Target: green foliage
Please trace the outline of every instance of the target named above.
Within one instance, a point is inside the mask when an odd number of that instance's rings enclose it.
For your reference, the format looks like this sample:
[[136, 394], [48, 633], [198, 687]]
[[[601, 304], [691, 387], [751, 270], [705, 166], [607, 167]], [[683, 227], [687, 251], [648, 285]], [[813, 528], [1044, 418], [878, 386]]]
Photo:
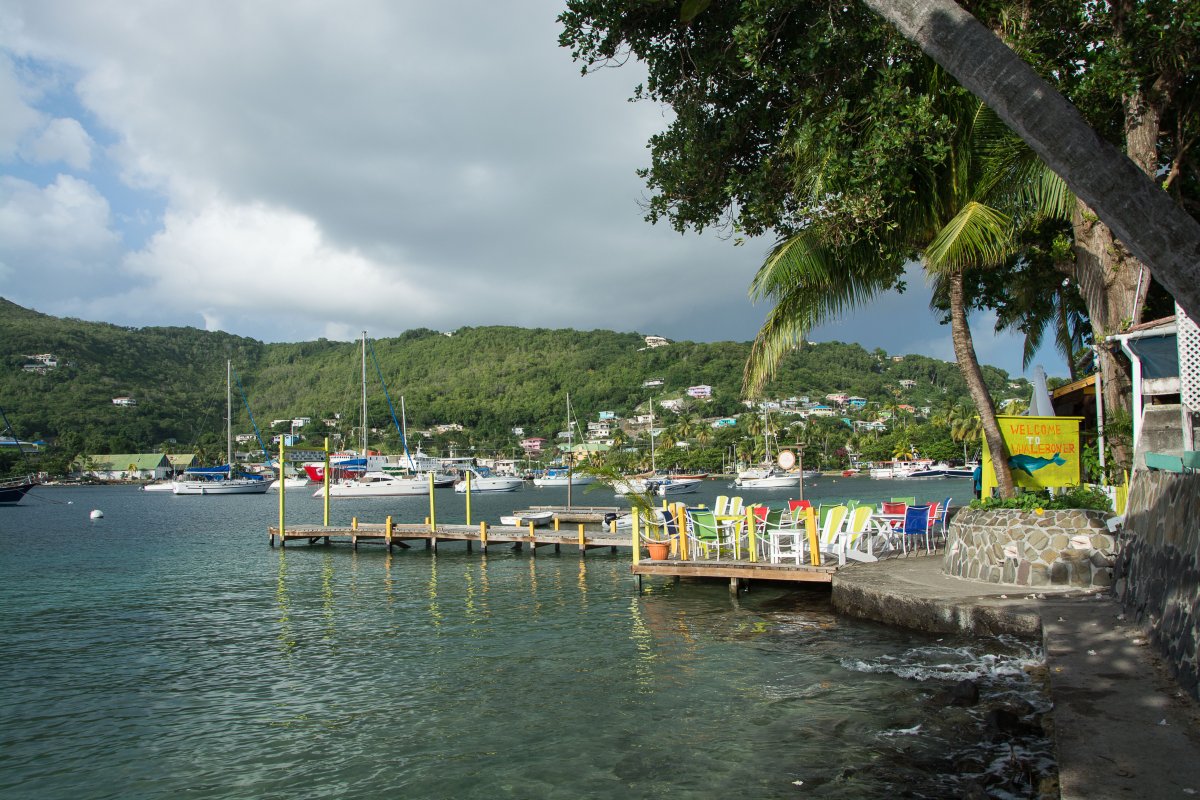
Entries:
[[[0, 299], [0, 402], [21, 438], [51, 442], [45, 463], [66, 464], [80, 454], [147, 451], [196, 452], [222, 459], [225, 447], [225, 359], [232, 359], [260, 429], [266, 432], [274, 419], [312, 418], [300, 432], [317, 446], [326, 435], [353, 442], [359, 422], [361, 359], [358, 342], [317, 341], [275, 344], [189, 328], [130, 328], [41, 315]], [[721, 467], [721, 457], [745, 435], [745, 428], [712, 430], [699, 419], [743, 414], [739, 383], [751, 344], [678, 342], [650, 350], [636, 333], [489, 327], [460, 329], [452, 337], [423, 329], [372, 342], [398, 415], [403, 396], [411, 444], [433, 454], [520, 455], [512, 427], [552, 440], [564, 428], [567, 391], [577, 418], [586, 421], [604, 409], [628, 418], [651, 397], [680, 397], [689, 385], [711, 384], [713, 400], [693, 403], [688, 424], [677, 427], [675, 416], [664, 412], [660, 422], [692, 442], [690, 448], [664, 448], [661, 466], [710, 471]], [[870, 352], [855, 344], [832, 342], [806, 346], [786, 356], [766, 393], [774, 398], [808, 394], [815, 401], [834, 391], [868, 398], [874, 415], [888, 402], [928, 407], [966, 399], [966, 388], [954, 364], [913, 354], [895, 362], [882, 349]], [[396, 453], [401, 445], [373, 365], [368, 364], [368, 403], [372, 445]], [[851, 432], [840, 419], [813, 421], [814, 450], [833, 462]], [[30, 354], [52, 353], [60, 366], [43, 374], [22, 369]], [[251, 433], [250, 421], [234, 389], [233, 432]], [[1008, 375], [989, 368], [985, 373], [992, 393], [1008, 392]], [[439, 423], [459, 423], [466, 429], [423, 438], [417, 434]], [[137, 406], [113, 406], [112, 397], [134, 396]], [[664, 387], [650, 390], [641, 385], [649, 378], [662, 378]], [[920, 451], [936, 458], [929, 442], [913, 438]], [[647, 442], [638, 451], [619, 457], [645, 458]], [[901, 379], [916, 380], [916, 388], [900, 390]]]
[[1035, 513], [1039, 510], [1078, 509], [1089, 509], [1105, 511], [1112, 511], [1112, 503], [1104, 492], [1089, 486], [1082, 485], [1070, 488], [1052, 495], [1048, 491], [1032, 492], [1027, 491], [1018, 493], [1015, 497], [1005, 499], [997, 498], [978, 499], [971, 501], [970, 507], [977, 509], [1019, 509]]

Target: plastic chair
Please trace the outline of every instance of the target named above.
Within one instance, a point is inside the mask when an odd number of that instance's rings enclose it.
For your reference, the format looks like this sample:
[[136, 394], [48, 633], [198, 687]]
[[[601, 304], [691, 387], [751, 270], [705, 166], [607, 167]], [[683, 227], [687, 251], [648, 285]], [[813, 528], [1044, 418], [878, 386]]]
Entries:
[[891, 500], [892, 503], [902, 503], [909, 506], [916, 505], [916, 496], [912, 497], [892, 497]]
[[[821, 553], [820, 560], [826, 555], [837, 558], [839, 565], [844, 565], [846, 560], [846, 535], [843, 529], [849, 510], [845, 505], [837, 505], [829, 508], [824, 520], [820, 527], [820, 533], [818, 544]], [[819, 558], [813, 558], [815, 565]]]
[[715, 551], [716, 560], [720, 560], [722, 548], [728, 548], [732, 556], [734, 548], [734, 541], [725, 527], [718, 524], [713, 511], [701, 508], [687, 508], [687, 536], [692, 557], [698, 559], [702, 553], [704, 558], [708, 558], [710, 552]]
[[903, 526], [898, 531], [901, 537], [902, 550], [906, 556], [908, 552], [908, 543], [911, 537], [923, 537], [925, 541], [926, 552], [931, 552], [929, 514], [929, 506], [914, 505], [908, 507], [906, 511]]

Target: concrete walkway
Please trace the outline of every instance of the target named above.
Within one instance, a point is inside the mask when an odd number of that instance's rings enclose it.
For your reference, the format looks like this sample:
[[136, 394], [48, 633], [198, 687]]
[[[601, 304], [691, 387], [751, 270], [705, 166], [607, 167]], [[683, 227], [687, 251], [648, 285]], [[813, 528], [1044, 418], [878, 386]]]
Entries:
[[1165, 674], [1144, 634], [1126, 620], [1108, 593], [1055, 587], [1033, 589], [962, 580], [942, 575], [940, 555], [861, 564], [838, 571], [833, 581], [833, 605], [841, 613], [931, 632], [959, 632], [982, 635], [1006, 633], [1041, 638], [1045, 649], [1061, 790], [1064, 800], [1107, 798], [1182, 798], [1200, 795], [1200, 710]]

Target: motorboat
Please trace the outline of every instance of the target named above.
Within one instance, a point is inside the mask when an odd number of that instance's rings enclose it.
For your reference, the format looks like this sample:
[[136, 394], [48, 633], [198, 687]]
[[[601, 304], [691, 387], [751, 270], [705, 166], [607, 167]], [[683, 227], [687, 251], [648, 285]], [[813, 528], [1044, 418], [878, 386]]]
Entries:
[[[294, 476], [288, 476], [284, 478], [284, 489], [304, 488], [310, 485], [310, 481], [307, 475], [303, 476], [296, 475]], [[270, 483], [269, 489], [278, 490], [279, 486], [279, 481], [275, 480]]]
[[[403, 477], [377, 471], [369, 471], [359, 477], [332, 483], [328, 487], [330, 497], [369, 497], [412, 496], [425, 495], [429, 489], [429, 481], [423, 477]], [[326, 487], [322, 486], [313, 494], [318, 497], [323, 496]]]
[[140, 487], [142, 492], [173, 493], [175, 480], [164, 480], [144, 484]]
[[699, 478], [688, 478], [669, 476], [662, 478], [658, 478], [647, 481], [647, 489], [660, 496], [664, 497], [696, 492], [703, 480]]
[[507, 526], [527, 527], [531, 524], [535, 527], [540, 527], [550, 524], [554, 518], [554, 512], [548, 510], [544, 511], [523, 511], [500, 517], [500, 524]]
[[763, 489], [790, 488], [799, 486], [802, 476], [799, 472], [786, 472], [777, 468], [764, 466], [753, 468], [740, 472], [735, 479], [735, 487], [742, 489]]
[[917, 477], [942, 477], [945, 466], [935, 472], [935, 466], [932, 459], [916, 459], [912, 460], [900, 460], [880, 463], [872, 466], [869, 474], [871, 478], [880, 479], [905, 479]]
[[[513, 476], [499, 476], [494, 474], [487, 467], [466, 467], [465, 471], [471, 474], [469, 487], [471, 492], [510, 492], [521, 488], [524, 482], [522, 478]], [[464, 478], [454, 483], [454, 492], [465, 493], [468, 489], [468, 483], [465, 475]]]

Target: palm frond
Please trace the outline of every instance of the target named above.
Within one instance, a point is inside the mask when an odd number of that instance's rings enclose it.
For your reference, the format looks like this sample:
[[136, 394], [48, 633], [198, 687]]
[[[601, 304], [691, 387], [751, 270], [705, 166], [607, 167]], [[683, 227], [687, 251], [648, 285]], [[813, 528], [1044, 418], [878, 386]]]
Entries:
[[931, 271], [950, 271], [995, 264], [1007, 257], [1011, 248], [1012, 221], [1010, 217], [996, 209], [976, 201], [968, 201], [937, 234], [925, 250], [925, 263]]

